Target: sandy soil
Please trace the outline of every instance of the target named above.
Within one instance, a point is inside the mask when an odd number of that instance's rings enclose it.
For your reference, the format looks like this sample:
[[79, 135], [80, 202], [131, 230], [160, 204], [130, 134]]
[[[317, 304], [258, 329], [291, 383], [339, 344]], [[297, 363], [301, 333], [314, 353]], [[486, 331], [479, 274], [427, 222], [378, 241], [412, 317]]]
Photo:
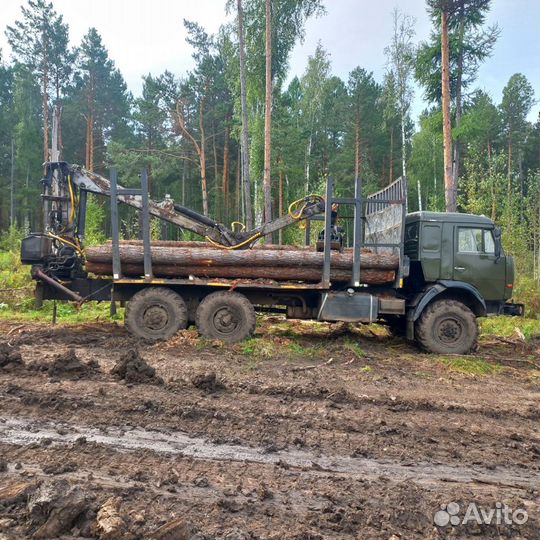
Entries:
[[[259, 325], [258, 336], [267, 338], [230, 346], [199, 340], [192, 329], [165, 344], [147, 344], [135, 341], [118, 325], [109, 322], [58, 328], [40, 324], [0, 323], [0, 539], [30, 538], [291, 539], [538, 538], [539, 445], [538, 432], [538, 343], [484, 342], [476, 356], [503, 367], [483, 376], [457, 372], [446, 365], [448, 359], [422, 354], [400, 339], [366, 329], [298, 323], [267, 317]], [[470, 502], [483, 509], [497, 509], [497, 502], [528, 512], [526, 523], [470, 523], [444, 526], [434, 524], [434, 513], [450, 502], [459, 503], [461, 519]]]

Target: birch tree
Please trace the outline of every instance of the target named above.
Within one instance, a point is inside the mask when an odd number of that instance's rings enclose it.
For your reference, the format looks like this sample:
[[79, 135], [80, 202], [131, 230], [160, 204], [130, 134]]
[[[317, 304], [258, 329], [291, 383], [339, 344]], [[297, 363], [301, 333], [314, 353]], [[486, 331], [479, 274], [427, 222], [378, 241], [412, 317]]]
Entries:
[[253, 228], [253, 214], [251, 198], [251, 187], [249, 157], [249, 130], [247, 100], [247, 80], [244, 23], [242, 0], [237, 0], [237, 29], [239, 45], [240, 82], [241, 118], [241, 145], [242, 177], [246, 222], [246, 226], [249, 230]]
[[[414, 69], [414, 46], [413, 41], [415, 33], [415, 18], [400, 12], [396, 7], [392, 13], [393, 21], [393, 32], [390, 45], [384, 49], [395, 85], [397, 101], [400, 117], [401, 141], [401, 162], [402, 176], [407, 177], [407, 170], [406, 166], [407, 154], [406, 125], [410, 106], [413, 95], [412, 84]], [[419, 208], [422, 209], [422, 201], [420, 184], [417, 184]]]

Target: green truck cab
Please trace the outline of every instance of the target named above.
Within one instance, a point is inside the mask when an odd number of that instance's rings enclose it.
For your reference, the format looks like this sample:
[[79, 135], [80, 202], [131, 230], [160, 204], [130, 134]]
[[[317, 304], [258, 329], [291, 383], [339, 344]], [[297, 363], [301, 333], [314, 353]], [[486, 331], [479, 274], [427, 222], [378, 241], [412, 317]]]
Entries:
[[504, 254], [501, 242], [501, 232], [489, 218], [477, 215], [457, 213], [416, 212], [407, 215], [405, 222], [404, 241], [404, 252], [410, 261], [409, 276], [404, 280], [403, 292], [407, 299], [407, 334], [409, 338], [418, 340], [427, 350], [444, 353], [453, 352], [462, 354], [475, 348], [478, 334], [476, 317], [500, 314], [523, 315], [523, 304], [507, 303], [512, 297], [514, 278], [514, 262], [512, 257]]

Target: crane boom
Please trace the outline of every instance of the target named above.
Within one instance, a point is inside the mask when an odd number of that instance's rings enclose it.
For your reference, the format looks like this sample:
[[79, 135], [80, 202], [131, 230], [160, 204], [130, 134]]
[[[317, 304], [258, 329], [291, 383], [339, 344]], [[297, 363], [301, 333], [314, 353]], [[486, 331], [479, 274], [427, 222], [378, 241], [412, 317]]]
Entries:
[[[303, 204], [296, 214], [291, 212], [252, 230], [234, 231], [222, 224], [193, 210], [174, 203], [171, 199], [166, 199], [162, 202], [149, 201], [149, 213], [153, 216], [195, 233], [215, 244], [230, 249], [249, 247], [258, 239], [297, 222], [324, 212], [324, 202], [321, 197], [310, 195], [299, 201]], [[66, 226], [76, 227], [70, 221], [69, 216], [73, 214], [77, 201], [73, 194], [74, 188], [101, 195], [111, 196], [111, 182], [103, 176], [89, 171], [78, 165], [71, 165], [65, 162], [48, 162], [46, 166], [46, 175], [42, 181], [44, 186], [43, 197], [48, 228], [56, 234], [61, 226], [64, 233], [72, 232], [75, 237], [76, 231], [66, 229]], [[119, 185], [117, 185], [118, 201], [137, 209], [142, 210], [142, 198]]]

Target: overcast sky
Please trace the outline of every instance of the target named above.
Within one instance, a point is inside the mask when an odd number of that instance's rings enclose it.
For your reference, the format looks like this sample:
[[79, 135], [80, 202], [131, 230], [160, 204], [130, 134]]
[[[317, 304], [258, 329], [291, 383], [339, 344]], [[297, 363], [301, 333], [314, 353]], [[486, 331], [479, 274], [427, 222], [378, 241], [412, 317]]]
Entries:
[[[185, 42], [185, 32], [181, 21], [185, 18], [199, 22], [211, 33], [216, 32], [221, 23], [231, 18], [225, 14], [224, 0], [52, 0], [57, 12], [62, 13], [69, 26], [72, 45], [77, 45], [90, 26], [94, 26], [101, 35], [111, 57], [120, 69], [131, 91], [137, 96], [141, 90], [141, 75], [149, 73], [156, 75], [167, 69], [178, 75], [182, 75], [193, 66], [190, 47]], [[392, 29], [391, 11], [395, 5], [416, 18], [416, 37], [418, 42], [429, 37], [430, 22], [426, 14], [424, 0], [325, 0], [327, 14], [307, 23], [305, 41], [295, 47], [290, 59], [290, 75], [301, 74], [305, 69], [308, 56], [313, 53], [319, 39], [331, 56], [333, 73], [345, 79], [353, 68], [357, 66], [373, 71], [376, 79], [381, 82], [385, 67], [384, 47], [389, 43]], [[502, 94], [502, 89], [512, 74], [522, 72], [534, 86], [537, 101], [540, 96], [540, 0], [494, 0], [488, 19], [489, 24], [498, 23], [502, 30], [493, 55], [480, 69], [477, 86], [487, 90], [498, 103]], [[0, 0], [2, 29], [20, 17], [21, 0]], [[416, 116], [424, 107], [421, 91], [417, 89], [412, 114]], [[9, 57], [9, 48], [2, 30], [0, 42], [4, 58]], [[538, 102], [528, 118], [535, 119], [540, 108]]]

